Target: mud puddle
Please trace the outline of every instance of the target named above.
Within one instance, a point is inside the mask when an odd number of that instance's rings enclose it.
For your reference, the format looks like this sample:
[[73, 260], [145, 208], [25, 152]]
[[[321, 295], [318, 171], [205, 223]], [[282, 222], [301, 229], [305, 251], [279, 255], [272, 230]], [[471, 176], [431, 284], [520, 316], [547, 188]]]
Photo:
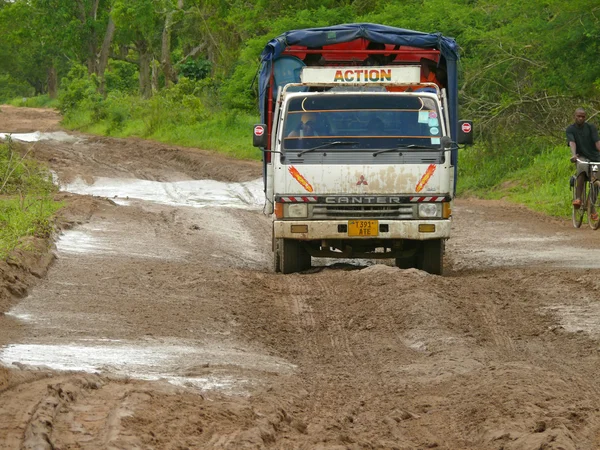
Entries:
[[[182, 341], [165, 342], [148, 342], [113, 340], [82, 339], [69, 344], [25, 343], [8, 345], [0, 351], [0, 363], [7, 365], [15, 364], [45, 368], [61, 371], [74, 371], [92, 373], [102, 373], [145, 380], [165, 380], [173, 384], [204, 390], [217, 389], [232, 394], [245, 395], [254, 382], [250, 376], [245, 376], [243, 372], [260, 371], [281, 374], [292, 373], [296, 367], [283, 360], [240, 349], [228, 348], [218, 343], [202, 347], [191, 341], [187, 346]], [[28, 320], [35, 321], [35, 317], [28, 316]]]
[[[456, 216], [453, 223], [454, 233], [446, 244], [456, 269], [506, 268], [507, 267], [556, 267], [568, 269], [600, 269], [600, 259], [596, 258], [598, 250], [593, 246], [581, 247], [581, 239], [596, 239], [598, 235], [585, 225], [580, 230], [571, 229], [544, 234], [540, 234], [540, 228], [545, 226], [541, 222], [538, 227], [532, 226], [531, 222], [522, 223], [501, 217], [501, 209], [497, 218], [490, 220], [479, 211], [462, 207], [460, 200], [454, 209]], [[482, 231], [474, 234], [469, 232], [469, 228]], [[490, 240], [489, 236], [498, 236]]]
[[[0, 349], [0, 364], [8, 366], [15, 364], [64, 371], [100, 372], [146, 380], [164, 379], [172, 383], [202, 390], [217, 389], [230, 394], [244, 394], [261, 378], [257, 373], [291, 373], [295, 367], [284, 360], [263, 353], [261, 348], [251, 348], [235, 337], [235, 322], [223, 319], [220, 310], [210, 310], [216, 292], [203, 287], [203, 269], [186, 240], [171, 233], [171, 227], [180, 228], [180, 223], [164, 224], [161, 219], [176, 211], [186, 217], [199, 209], [187, 208], [179, 209], [150, 207], [141, 217], [138, 207], [125, 208], [113, 205], [112, 209], [131, 215], [120, 221], [113, 217], [99, 218], [63, 233], [57, 241], [57, 259], [46, 280], [5, 315], [28, 327], [27, 337]], [[246, 255], [249, 262], [260, 257], [251, 246], [236, 253], [223, 245], [210, 254], [213, 267], [230, 267], [228, 254]], [[200, 224], [216, 218], [227, 222], [227, 210], [219, 210], [214, 215], [207, 211], [195, 216]], [[191, 241], [197, 241], [199, 231], [189, 231]], [[216, 316], [215, 320], [205, 323], [205, 316]], [[236, 243], [248, 240], [241, 233]], [[130, 219], [139, 218], [132, 229]]]
[[125, 229], [117, 223], [105, 223], [101, 225], [93, 224], [84, 224], [72, 230], [65, 231], [56, 242], [58, 257], [68, 254], [76, 255], [81, 254], [108, 256], [128, 255], [133, 258], [150, 258], [166, 260], [183, 260], [187, 252], [172, 245], [168, 242], [158, 240], [149, 245], [153, 237], [142, 231], [133, 240], [123, 235]]
[[[223, 322], [221, 312], [209, 310], [213, 301], [211, 288], [201, 290], [202, 264], [209, 264], [210, 269], [264, 264], [264, 256], [254, 244], [249, 225], [237, 211], [241, 209], [255, 215], [264, 205], [263, 183], [261, 179], [244, 182], [221, 182], [208, 179], [163, 182], [144, 179], [89, 176], [66, 182], [53, 172], [54, 182], [65, 192], [108, 198], [115, 204], [85, 223], [63, 232], [56, 241], [57, 261], [46, 279], [5, 316], [28, 327], [28, 336], [0, 349], [0, 364], [8, 366], [15, 364], [64, 371], [98, 372], [147, 380], [161, 379], [202, 390], [216, 389], [235, 394], [244, 394], [260, 377], [258, 373], [291, 373], [296, 369], [292, 364], [247, 345], [230, 331], [232, 324]], [[44, 133], [11, 133], [12, 140], [33, 143], [43, 140], [80, 143], [81, 139], [62, 132]], [[220, 242], [199, 260], [193, 249], [207, 241]], [[215, 315], [216, 319], [207, 323], [189, 310], [205, 310], [206, 316]], [[190, 267], [197, 267], [198, 276], [186, 281], [184, 273], [190, 273]]]
[[81, 139], [64, 132], [60, 131], [54, 132], [43, 132], [35, 131], [37, 132], [25, 133], [0, 133], [0, 139], [6, 139], [8, 135], [13, 140], [17, 141], [31, 143], [46, 140], [64, 142], [77, 142], [81, 141]]
[[559, 305], [546, 308], [544, 310], [551, 313], [557, 317], [564, 330], [571, 333], [586, 333], [591, 337], [596, 339], [600, 338], [600, 305], [597, 304], [595, 299], [588, 298], [584, 300], [583, 304], [577, 305]]
[[98, 196], [110, 198], [118, 204], [123, 205], [129, 205], [134, 200], [148, 201], [173, 206], [218, 207], [254, 209], [262, 209], [264, 202], [263, 183], [261, 179], [248, 182], [238, 183], [228, 183], [211, 180], [193, 180], [173, 182], [163, 182], [135, 179], [119, 179], [98, 177], [91, 183], [78, 179], [70, 183], [63, 184], [58, 180], [61, 190], [76, 194]]

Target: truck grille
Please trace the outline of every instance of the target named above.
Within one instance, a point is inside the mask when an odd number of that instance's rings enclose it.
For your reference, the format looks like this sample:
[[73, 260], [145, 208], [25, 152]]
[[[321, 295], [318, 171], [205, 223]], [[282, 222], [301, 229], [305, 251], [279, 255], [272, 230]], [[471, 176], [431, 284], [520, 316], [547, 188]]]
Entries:
[[408, 204], [392, 205], [343, 205], [337, 204], [333, 205], [321, 204], [312, 204], [312, 219], [318, 220], [335, 219], [403, 219], [405, 220], [416, 219], [417, 215], [417, 205]]

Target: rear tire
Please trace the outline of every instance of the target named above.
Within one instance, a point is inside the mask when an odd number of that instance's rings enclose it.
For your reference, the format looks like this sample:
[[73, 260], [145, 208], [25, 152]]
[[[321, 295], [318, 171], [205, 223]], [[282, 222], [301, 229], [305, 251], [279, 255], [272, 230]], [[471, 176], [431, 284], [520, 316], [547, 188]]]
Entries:
[[311, 257], [304, 247], [301, 241], [289, 239], [278, 239], [276, 243], [276, 254], [275, 258], [276, 272], [279, 265], [279, 271], [284, 274], [288, 274], [303, 271], [311, 268]]
[[433, 240], [427, 240], [423, 241], [421, 250], [418, 254], [417, 260], [418, 268], [431, 274], [439, 275], [443, 275], [443, 265], [444, 243], [444, 239], [435, 239]]
[[588, 224], [594, 231], [600, 227], [600, 182], [597, 181], [590, 185], [590, 189], [588, 193]]

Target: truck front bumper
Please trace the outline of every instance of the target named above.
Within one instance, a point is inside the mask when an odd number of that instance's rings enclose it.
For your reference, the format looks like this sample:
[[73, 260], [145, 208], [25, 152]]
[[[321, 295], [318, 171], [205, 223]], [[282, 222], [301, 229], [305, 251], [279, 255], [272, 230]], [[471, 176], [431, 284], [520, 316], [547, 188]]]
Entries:
[[450, 238], [451, 222], [448, 218], [441, 220], [412, 220], [408, 221], [392, 220], [379, 220], [377, 234], [368, 236], [350, 236], [348, 232], [349, 220], [312, 221], [302, 220], [273, 220], [273, 238], [278, 239], [316, 240], [333, 239], [387, 239], [394, 240], [398, 239], [423, 240]]

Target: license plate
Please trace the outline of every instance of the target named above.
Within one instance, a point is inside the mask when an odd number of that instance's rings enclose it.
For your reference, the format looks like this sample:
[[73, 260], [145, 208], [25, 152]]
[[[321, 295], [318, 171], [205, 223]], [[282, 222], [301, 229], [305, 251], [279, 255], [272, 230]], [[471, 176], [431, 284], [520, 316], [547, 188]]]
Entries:
[[348, 220], [348, 236], [378, 236], [378, 220]]

